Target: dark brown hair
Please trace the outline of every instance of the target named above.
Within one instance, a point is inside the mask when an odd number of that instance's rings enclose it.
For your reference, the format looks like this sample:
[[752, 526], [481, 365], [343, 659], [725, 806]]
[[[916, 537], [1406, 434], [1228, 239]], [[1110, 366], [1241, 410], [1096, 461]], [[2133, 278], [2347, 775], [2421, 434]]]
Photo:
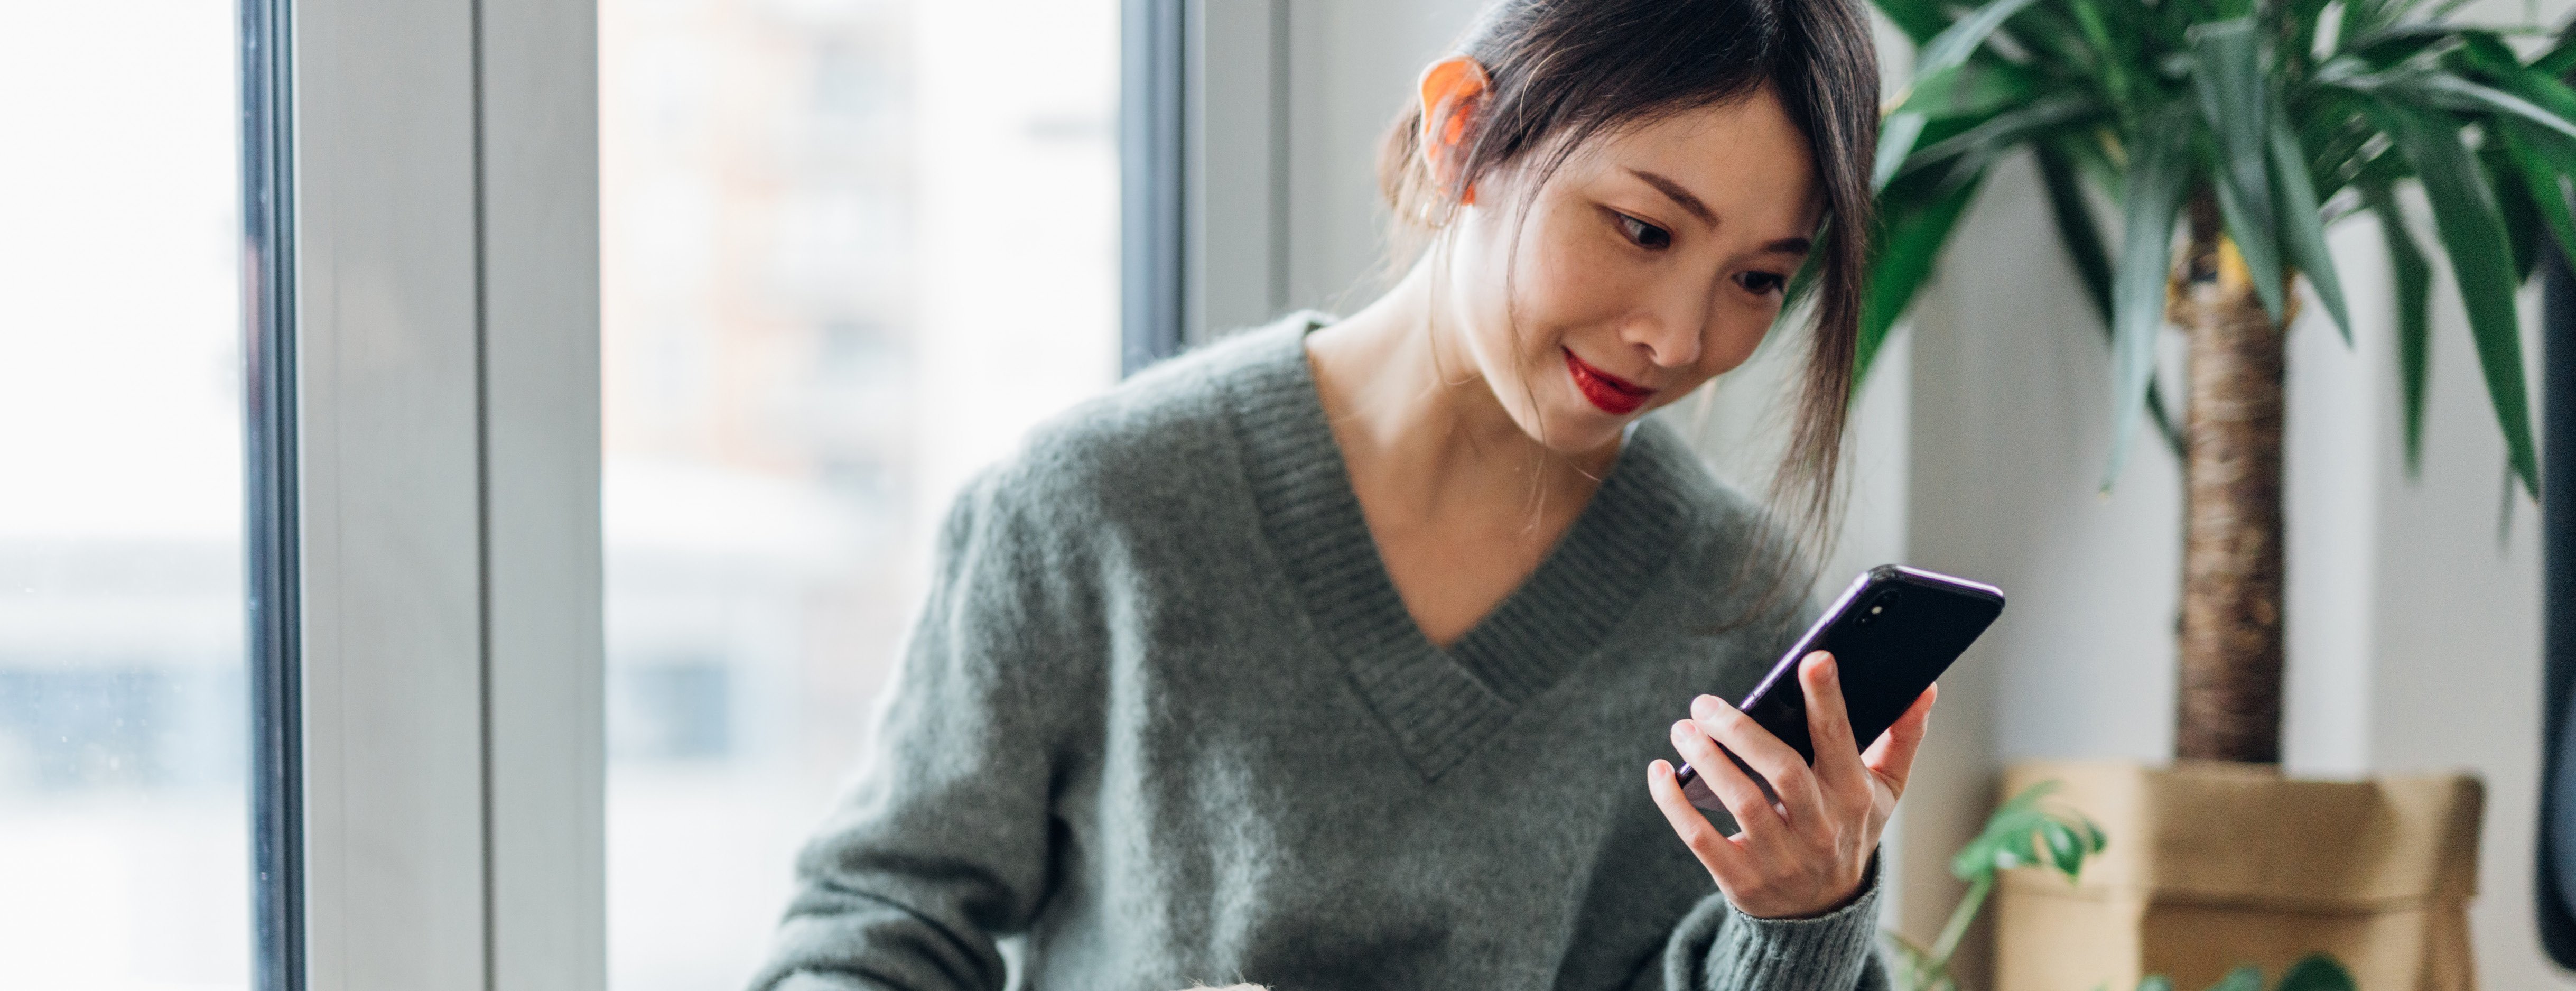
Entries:
[[1381, 188], [1393, 212], [1399, 264], [1408, 264], [1431, 232], [1445, 225], [1469, 187], [1504, 168], [1524, 169], [1523, 206], [1569, 157], [1596, 136], [1677, 113], [1742, 100], [1768, 87], [1807, 140], [1823, 203], [1823, 224], [1809, 262], [1809, 308], [1814, 316], [1785, 454], [1771, 487], [1772, 503], [1789, 517], [1791, 544], [1829, 545], [1839, 501], [1838, 479], [1856, 346], [1868, 236], [1874, 224], [1870, 171], [1877, 141], [1879, 77], [1868, 19], [1856, 0], [1498, 0], [1485, 10], [1454, 51], [1478, 62], [1490, 80], [1457, 168], [1447, 183], [1434, 175], [1421, 150], [1422, 110], [1411, 104], [1387, 132], [1378, 167]]

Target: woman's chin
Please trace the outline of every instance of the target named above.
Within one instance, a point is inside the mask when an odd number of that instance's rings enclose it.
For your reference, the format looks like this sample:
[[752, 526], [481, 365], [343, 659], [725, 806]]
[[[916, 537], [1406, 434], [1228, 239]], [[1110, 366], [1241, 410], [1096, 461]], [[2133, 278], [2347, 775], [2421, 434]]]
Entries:
[[1633, 417], [1614, 417], [1595, 410], [1586, 409], [1556, 419], [1537, 438], [1544, 447], [1561, 455], [1579, 459], [1588, 455], [1604, 455], [1614, 453]]

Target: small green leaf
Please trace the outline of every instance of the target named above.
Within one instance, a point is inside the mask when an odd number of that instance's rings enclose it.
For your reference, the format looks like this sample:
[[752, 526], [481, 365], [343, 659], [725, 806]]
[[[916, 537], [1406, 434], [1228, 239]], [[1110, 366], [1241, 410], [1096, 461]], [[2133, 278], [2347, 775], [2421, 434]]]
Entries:
[[2049, 865], [2072, 880], [2079, 875], [2083, 861], [2089, 852], [2085, 847], [2083, 839], [2074, 828], [2066, 823], [2052, 819], [2040, 823], [2039, 831], [2049, 859]]
[[2120, 471], [2143, 410], [2148, 384], [2153, 378], [2156, 337], [2162, 326], [2172, 237], [2189, 176], [2187, 110], [2177, 103], [2160, 112], [2138, 136], [2130, 155], [2123, 199], [2124, 228], [2123, 247], [2114, 284], [2113, 357], [2113, 447], [2102, 485], [2107, 492]]
[[2262, 979], [2260, 970], [2252, 965], [2240, 965], [2230, 971], [2215, 984], [2210, 987], [2207, 991], [2262, 991]]
[[2171, 981], [2163, 975], [2151, 974], [2142, 978], [2137, 986], [2138, 991], [2172, 991]]
[[2422, 434], [2429, 369], [2429, 302], [2430, 266], [2411, 233], [2391, 189], [2384, 182], [2359, 186], [2366, 206], [2378, 219], [2390, 261], [2394, 295], [2405, 457], [2410, 476], [2420, 471]]
[[2453, 124], [2401, 106], [2381, 104], [2374, 114], [2421, 178], [2466, 311], [2489, 394], [2515, 470], [2528, 493], [2538, 494], [2538, 476], [2516, 311], [2514, 267], [2508, 236], [2486, 175]]
[[2352, 343], [2349, 317], [2334, 261], [2325, 239], [2318, 198], [2310, 179], [2307, 161], [2289, 125], [2287, 116], [2276, 102], [2270, 123], [2269, 158], [2272, 178], [2280, 196], [2282, 237], [2287, 255], [2305, 274], [2348, 346]]
[[1918, 53], [1913, 76], [1920, 79], [1960, 65], [2014, 14], [2031, 4], [2035, 0], [1987, 0], [1982, 5], [1944, 30], [1922, 46]]
[[2203, 116], [2216, 142], [2215, 185], [2228, 233], [2246, 263], [2263, 306], [2277, 323], [2284, 311], [2281, 257], [2276, 233], [2278, 229], [2267, 166], [2270, 131], [2267, 110], [2271, 104], [2261, 61], [2263, 43], [2259, 25], [2250, 18], [2195, 25], [2189, 34], [2194, 65], [2191, 82]]
[[2321, 953], [2310, 955], [2296, 961], [2284, 974], [2275, 991], [2355, 991], [2356, 985], [2349, 972], [2330, 956]]
[[1902, 317], [1931, 270], [1952, 229], [1977, 190], [1979, 183], [1974, 180], [1951, 190], [1934, 194], [1926, 200], [1889, 204], [1885, 207], [1882, 232], [1872, 250], [1873, 258], [1863, 299], [1853, 381], [1862, 381], [1894, 324]]

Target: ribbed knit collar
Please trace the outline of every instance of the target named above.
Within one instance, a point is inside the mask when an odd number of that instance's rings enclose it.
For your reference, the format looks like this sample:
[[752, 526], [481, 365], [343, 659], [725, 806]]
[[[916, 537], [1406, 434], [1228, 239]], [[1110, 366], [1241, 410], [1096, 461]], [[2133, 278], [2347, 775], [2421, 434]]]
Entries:
[[1669, 562], [1687, 512], [1676, 472], [1700, 470], [1685, 445], [1658, 424], [1635, 430], [1584, 510], [1530, 578], [1445, 651], [1431, 642], [1409, 614], [1384, 565], [1355, 494], [1306, 357], [1303, 336], [1323, 321], [1304, 313], [1258, 333], [1265, 339], [1246, 343], [1259, 351], [1235, 379], [1232, 404], [1247, 477], [1269, 542], [1320, 635], [1343, 661], [1357, 689], [1427, 779], [1436, 779], [1602, 644]]

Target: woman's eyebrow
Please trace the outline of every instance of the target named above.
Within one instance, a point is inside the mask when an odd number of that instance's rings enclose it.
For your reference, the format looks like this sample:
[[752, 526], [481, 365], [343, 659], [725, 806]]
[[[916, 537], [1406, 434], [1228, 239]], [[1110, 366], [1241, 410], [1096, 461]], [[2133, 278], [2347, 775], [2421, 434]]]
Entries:
[[1624, 171], [1656, 188], [1684, 210], [1708, 225], [1714, 226], [1717, 222], [1713, 212], [1706, 207], [1702, 201], [1678, 183], [1657, 173], [1623, 166]]
[[1764, 252], [1781, 252], [1804, 257], [1810, 252], [1812, 246], [1810, 238], [1798, 237], [1792, 237], [1774, 240], [1761, 246]]

